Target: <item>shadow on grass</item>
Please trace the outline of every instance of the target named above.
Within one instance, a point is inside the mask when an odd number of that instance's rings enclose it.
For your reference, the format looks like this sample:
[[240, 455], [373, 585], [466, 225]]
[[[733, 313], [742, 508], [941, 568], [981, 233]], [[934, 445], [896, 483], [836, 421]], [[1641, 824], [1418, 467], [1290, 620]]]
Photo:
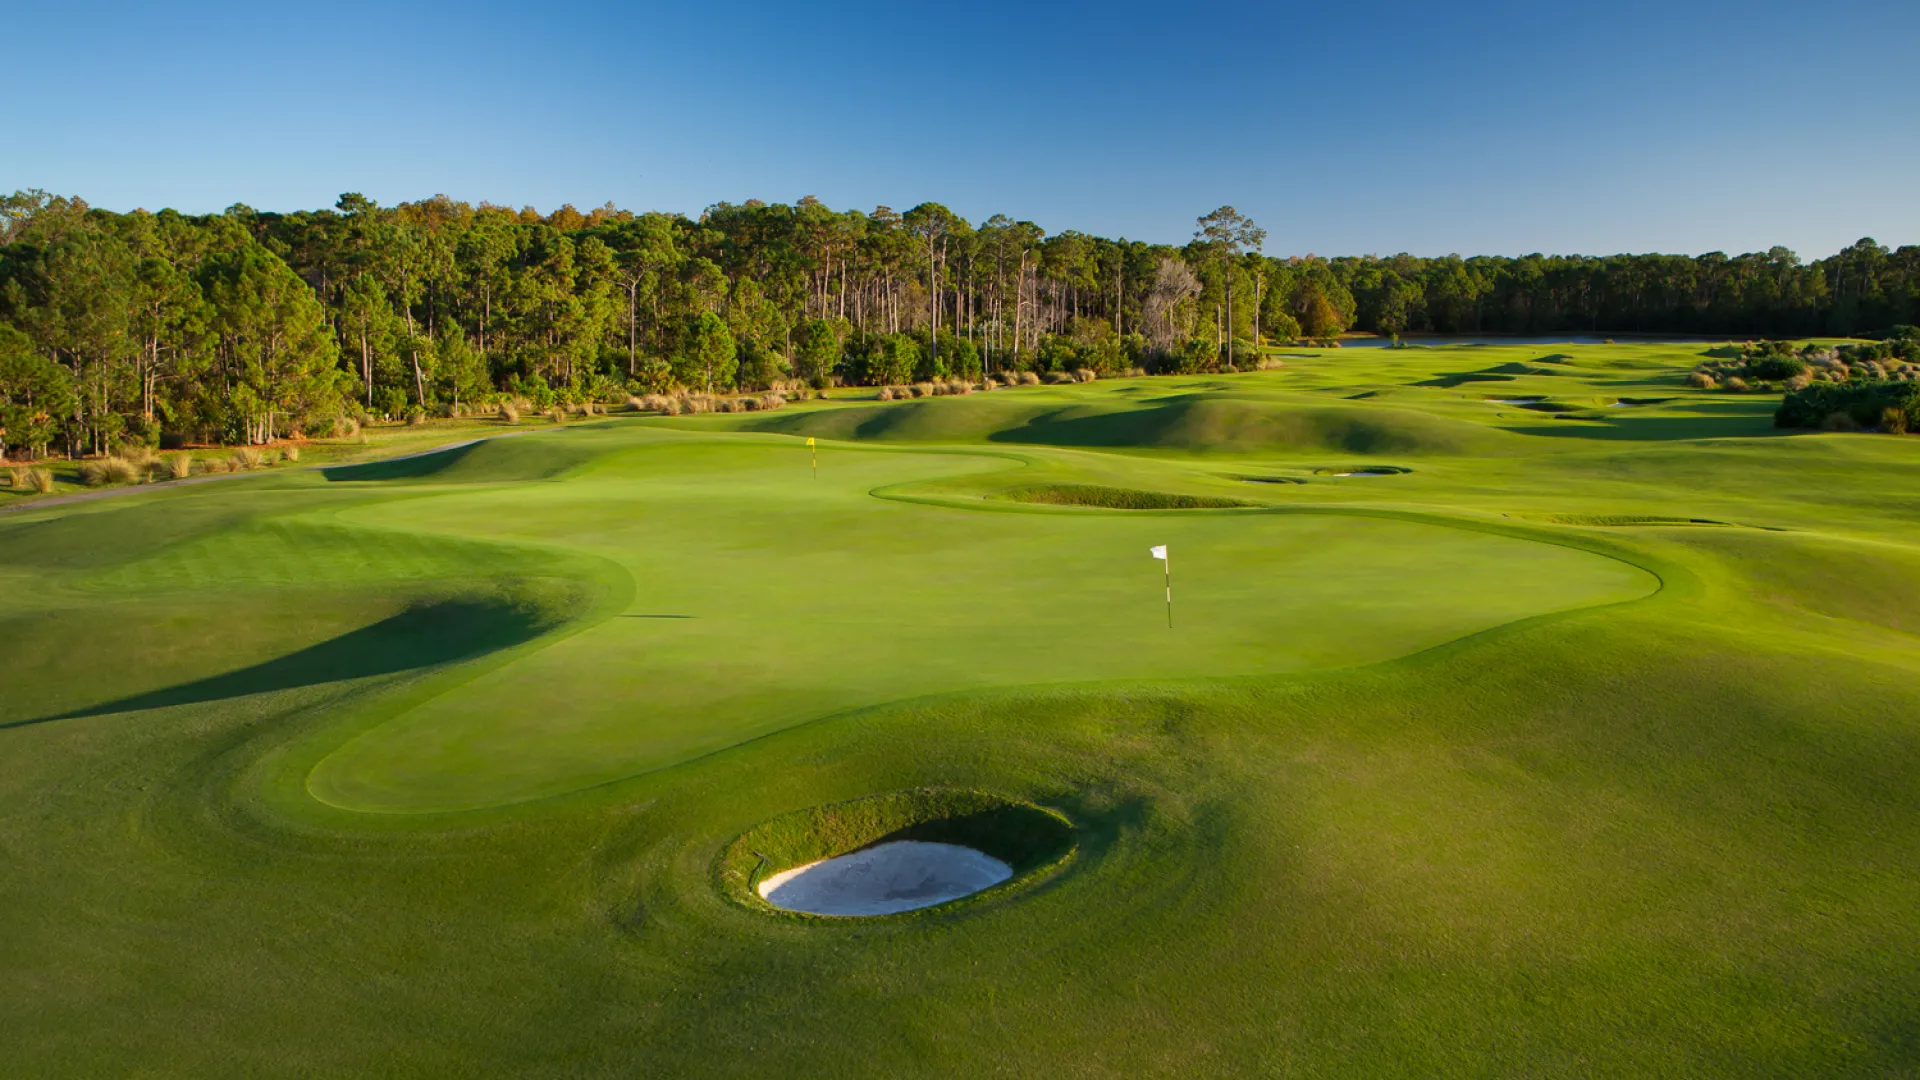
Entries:
[[1628, 441], [1679, 441], [1718, 438], [1784, 437], [1795, 433], [1774, 426], [1770, 412], [1762, 414], [1728, 412], [1719, 415], [1697, 416], [1625, 416], [1579, 417], [1601, 422], [1577, 424], [1510, 426], [1505, 429], [1525, 435]]
[[243, 669], [58, 714], [6, 723], [0, 730], [116, 713], [213, 702], [253, 695], [430, 667], [468, 659], [529, 640], [553, 625], [551, 616], [538, 610], [504, 603], [472, 600], [444, 600], [411, 608], [381, 621], [287, 655]]
[[331, 482], [354, 481], [377, 481], [420, 478], [433, 475], [448, 469], [470, 454], [482, 444], [479, 440], [467, 443], [370, 463], [331, 467], [320, 470], [324, 478]]

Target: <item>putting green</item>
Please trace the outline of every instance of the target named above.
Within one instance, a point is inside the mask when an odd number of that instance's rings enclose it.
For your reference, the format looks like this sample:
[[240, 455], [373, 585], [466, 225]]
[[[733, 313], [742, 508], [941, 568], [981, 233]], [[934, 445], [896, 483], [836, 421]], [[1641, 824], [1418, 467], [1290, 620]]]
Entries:
[[[1643, 596], [1658, 584], [1645, 570], [1586, 551], [1444, 525], [1343, 515], [1176, 513], [1004, 513], [875, 499], [873, 487], [1010, 467], [1010, 461], [973, 455], [832, 451], [817, 482], [792, 442], [695, 440], [608, 447], [592, 467], [530, 492], [510, 487], [383, 503], [341, 516], [387, 530], [424, 529], [575, 548], [618, 564], [632, 577], [632, 603], [585, 631], [486, 671], [360, 736], [319, 763], [308, 785], [316, 797], [339, 807], [386, 812], [467, 809], [546, 796], [673, 764], [812, 719], [879, 702], [967, 688], [1106, 679], [1249, 675], [1378, 662], [1526, 616]], [[1177, 574], [1175, 627], [1166, 626], [1161, 567], [1147, 553], [1152, 544], [1170, 544]]]

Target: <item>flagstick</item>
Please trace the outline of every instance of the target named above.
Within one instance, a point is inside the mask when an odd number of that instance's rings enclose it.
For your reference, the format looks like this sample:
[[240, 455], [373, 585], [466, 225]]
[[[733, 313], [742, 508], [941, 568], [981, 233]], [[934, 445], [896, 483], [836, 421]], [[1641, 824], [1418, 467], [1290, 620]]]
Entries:
[[1170, 557], [1162, 559], [1165, 575], [1167, 618], [1169, 630], [1173, 627], [1171, 604], [1170, 571]]

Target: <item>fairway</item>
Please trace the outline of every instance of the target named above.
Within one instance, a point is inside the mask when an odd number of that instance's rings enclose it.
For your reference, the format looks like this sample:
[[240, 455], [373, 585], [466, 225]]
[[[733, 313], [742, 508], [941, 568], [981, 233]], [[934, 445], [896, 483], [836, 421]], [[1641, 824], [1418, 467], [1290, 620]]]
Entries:
[[[1920, 1057], [1920, 565], [1920, 439], [1774, 429], [1771, 398], [1687, 386], [1705, 344], [1514, 345], [1283, 351], [1280, 371], [1110, 380], [895, 402], [850, 393], [758, 414], [599, 417], [401, 460], [283, 472], [0, 513], [0, 998], [0, 1055], [21, 1075], [870, 1076], [1369, 1075], [1910, 1075]], [[900, 805], [1008, 806], [1072, 835], [981, 855], [950, 903], [868, 919], [786, 913], [749, 901], [808, 811], [888, 796], [872, 836], [924, 825]], [[1157, 544], [1172, 554], [1169, 621]]]

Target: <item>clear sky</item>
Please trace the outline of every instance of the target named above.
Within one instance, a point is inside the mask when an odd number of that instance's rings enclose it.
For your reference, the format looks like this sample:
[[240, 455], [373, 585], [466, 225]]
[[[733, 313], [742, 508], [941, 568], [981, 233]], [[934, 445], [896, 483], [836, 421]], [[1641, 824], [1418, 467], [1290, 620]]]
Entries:
[[1739, 252], [1783, 244], [1812, 259], [1869, 235], [1887, 244], [1920, 243], [1920, 1], [1586, 2], [1052, 3], [986, 0], [958, 4], [740, 3], [304, 4], [65, 2], [16, 6], [7, 17], [6, 73], [16, 97], [0, 133], [0, 188], [39, 187], [116, 209], [313, 208], [355, 189], [388, 204], [437, 194], [550, 209], [564, 202], [695, 213], [717, 201], [821, 199], [836, 208], [942, 202], [975, 222], [999, 211], [1056, 230], [1184, 243], [1199, 213], [1230, 203], [1269, 229], [1269, 254]]

